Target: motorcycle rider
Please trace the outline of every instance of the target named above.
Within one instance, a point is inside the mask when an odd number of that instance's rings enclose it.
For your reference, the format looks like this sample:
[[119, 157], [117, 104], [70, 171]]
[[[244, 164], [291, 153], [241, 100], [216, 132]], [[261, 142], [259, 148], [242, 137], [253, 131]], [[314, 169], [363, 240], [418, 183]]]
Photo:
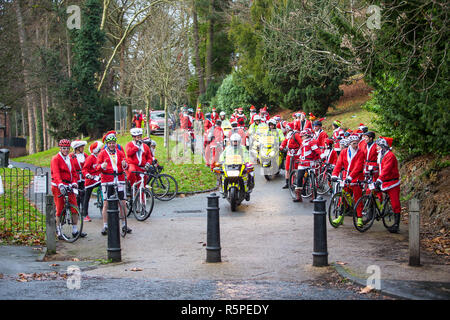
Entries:
[[238, 123], [235, 119], [231, 124], [232, 129], [228, 132], [228, 138], [230, 138], [232, 134], [236, 133], [240, 135], [241, 137], [241, 142], [244, 147], [245, 145], [246, 133], [242, 127], [238, 126]]
[[[241, 136], [236, 133], [231, 135], [230, 140], [230, 145], [226, 147], [220, 156], [219, 163], [223, 164], [227, 157], [235, 155], [240, 155], [244, 164], [248, 167], [252, 166], [250, 159], [249, 154], [246, 148], [241, 145]], [[244, 182], [246, 182], [246, 200], [249, 201], [249, 191], [253, 189], [254, 185], [254, 178], [252, 174], [248, 173], [247, 172], [247, 176], [244, 178]], [[224, 195], [226, 188], [223, 182], [224, 180], [224, 176], [222, 176], [222, 191]]]

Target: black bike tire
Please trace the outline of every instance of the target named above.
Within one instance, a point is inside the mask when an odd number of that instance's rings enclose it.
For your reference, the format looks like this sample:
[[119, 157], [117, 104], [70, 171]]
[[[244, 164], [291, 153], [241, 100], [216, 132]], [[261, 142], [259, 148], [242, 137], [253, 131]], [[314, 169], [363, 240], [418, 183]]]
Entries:
[[[66, 204], [60, 217], [60, 225], [59, 225], [61, 233], [61, 237], [67, 242], [72, 243], [74, 242], [79, 238], [83, 228], [83, 219], [80, 215], [78, 207], [71, 204], [67, 205]], [[64, 220], [68, 209], [71, 213], [71, 208], [75, 209], [77, 212], [80, 225], [77, 236], [74, 239], [73, 237], [69, 238], [63, 233], [63, 225], [61, 224]]]
[[[309, 175], [304, 180], [302, 193], [302, 197], [304, 198], [308, 198], [312, 196], [313, 194], [314, 189], [312, 180], [311, 179], [311, 174], [307, 174]], [[307, 190], [311, 190], [309, 191], [307, 193]]]
[[[155, 198], [161, 201], [169, 201], [175, 198], [178, 192], [178, 185], [176, 179], [172, 176], [168, 174], [160, 174], [154, 178], [151, 183], [152, 193], [153, 193]], [[168, 195], [168, 192], [161, 196], [160, 195], [156, 195], [154, 191], [154, 185], [155, 181], [160, 177], [166, 177], [168, 180], [172, 180], [174, 184], [176, 190]], [[167, 190], [170, 191], [170, 190], [171, 189]]]
[[[383, 224], [387, 229], [391, 228], [395, 223], [395, 214], [392, 209], [392, 207], [389, 196], [386, 195], [386, 197], [383, 202], [382, 218]], [[386, 220], [387, 220], [387, 218], [392, 218], [394, 222], [391, 224], [389, 226]], [[387, 211], [389, 207], [389, 211], [390, 212], [386, 213], [386, 209]]]
[[337, 193], [336, 193], [331, 197], [329, 205], [327, 214], [329, 222], [332, 227], [337, 228], [340, 226], [338, 225], [336, 225], [331, 221], [337, 218], [337, 217], [342, 214], [337, 215], [335, 214], [336, 210], [337, 207], [332, 210], [332, 205], [335, 205], [338, 201], [340, 197], [342, 201], [340, 205], [341, 207], [344, 200], [342, 191]]
[[[325, 172], [320, 175], [320, 176], [325, 177], [325, 181], [327, 188], [321, 190], [326, 190], [324, 191], [318, 191], [321, 189], [317, 188], [317, 194], [322, 195], [326, 194], [331, 188], [330, 183], [331, 179], [331, 175], [329, 173]], [[320, 181], [319, 184], [320, 186]]]
[[[353, 223], [355, 227], [358, 231], [362, 233], [370, 229], [372, 226], [377, 215], [374, 200], [372, 196], [373, 195], [364, 194], [355, 204], [353, 208]], [[365, 209], [367, 201], [369, 202], [369, 206], [370, 206], [369, 210], [372, 210], [372, 215], [369, 220], [365, 223], [363, 227], [359, 227], [357, 224], [357, 208], [362, 201], [363, 205], [363, 213]]]
[[151, 214], [153, 210], [154, 204], [154, 197], [153, 193], [146, 189], [144, 191], [146, 194], [151, 200], [151, 202], [150, 209], [146, 208], [145, 213], [144, 215], [138, 215], [139, 210], [136, 210], [136, 206], [140, 204], [139, 199], [138, 200], [139, 193], [136, 193], [135, 197], [133, 200], [133, 213], [135, 217], [138, 221], [145, 221]]
[[290, 194], [293, 200], [294, 199], [295, 201], [296, 197], [295, 190], [296, 186], [297, 185], [293, 183], [296, 182], [297, 176], [297, 170], [293, 169], [295, 170], [292, 170], [289, 176], [289, 178], [288, 182]]
[[229, 189], [230, 195], [229, 194], [230, 199], [231, 211], [235, 212], [237, 208], [237, 204], [238, 200], [237, 197], [238, 197], [237, 193], [238, 191], [236, 187], [232, 187]]

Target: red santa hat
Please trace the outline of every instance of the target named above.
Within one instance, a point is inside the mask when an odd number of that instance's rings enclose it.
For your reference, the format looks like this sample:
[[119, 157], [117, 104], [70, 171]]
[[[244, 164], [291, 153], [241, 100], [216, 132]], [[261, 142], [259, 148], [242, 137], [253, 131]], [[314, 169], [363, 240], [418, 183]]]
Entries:
[[236, 110], [239, 111], [243, 111], [243, 109], [244, 108], [240, 107]]
[[309, 113], [309, 120], [314, 120], [317, 118], [311, 113]]
[[103, 147], [103, 143], [99, 141], [96, 141], [90, 145], [89, 149], [91, 154], [96, 153], [98, 153], [101, 149]]
[[256, 110], [255, 106], [251, 105], [250, 110]]

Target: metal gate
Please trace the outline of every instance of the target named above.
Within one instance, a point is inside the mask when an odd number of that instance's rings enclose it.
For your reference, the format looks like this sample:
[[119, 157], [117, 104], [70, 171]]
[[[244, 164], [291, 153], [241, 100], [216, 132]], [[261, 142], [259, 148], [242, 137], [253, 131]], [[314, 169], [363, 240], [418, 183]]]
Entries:
[[44, 172], [44, 168], [39, 167], [33, 170], [28, 168], [23, 169], [19, 168], [0, 168], [0, 236], [10, 235], [25, 234], [44, 233], [46, 227], [45, 204], [45, 197], [49, 190], [49, 172]]

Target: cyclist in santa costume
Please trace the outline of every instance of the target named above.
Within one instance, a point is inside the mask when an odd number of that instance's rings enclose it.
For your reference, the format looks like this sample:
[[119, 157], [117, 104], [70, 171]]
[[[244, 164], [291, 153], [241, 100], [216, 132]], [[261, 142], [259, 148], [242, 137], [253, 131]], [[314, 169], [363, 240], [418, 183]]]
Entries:
[[100, 173], [98, 169], [97, 162], [97, 157], [99, 153], [103, 147], [103, 142], [97, 141], [90, 145], [89, 149], [91, 154], [87, 157], [83, 167], [82, 172], [85, 178], [85, 195], [83, 205], [83, 213], [84, 221], [90, 222], [91, 220], [88, 214], [89, 201], [92, 193], [93, 189], [100, 186]]

